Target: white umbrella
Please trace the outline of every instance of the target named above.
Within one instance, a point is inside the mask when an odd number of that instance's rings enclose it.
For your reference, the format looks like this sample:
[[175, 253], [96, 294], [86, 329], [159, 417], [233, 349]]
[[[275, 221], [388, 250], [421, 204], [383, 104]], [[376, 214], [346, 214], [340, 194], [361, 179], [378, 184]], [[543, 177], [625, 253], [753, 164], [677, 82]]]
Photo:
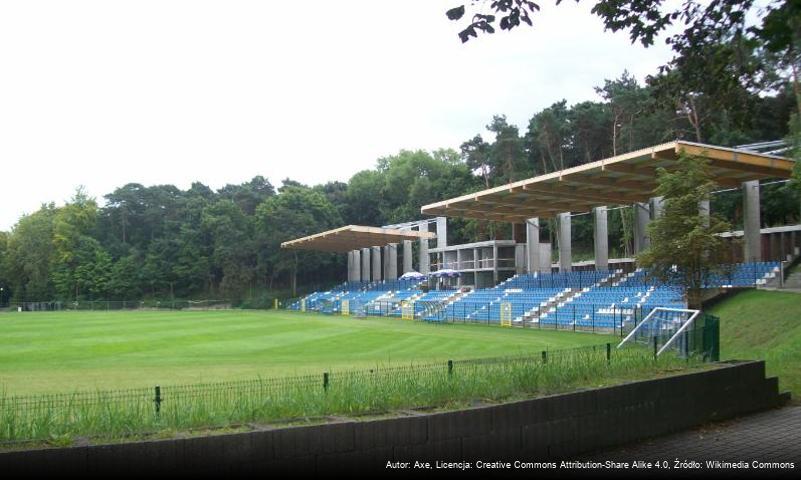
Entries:
[[426, 276], [416, 271], [408, 271], [401, 276], [400, 279], [405, 280], [413, 280], [422, 279], [426, 278]]
[[458, 277], [462, 274], [461, 273], [455, 270], [451, 269], [442, 269], [432, 273], [431, 275], [435, 277], [446, 277], [451, 278]]

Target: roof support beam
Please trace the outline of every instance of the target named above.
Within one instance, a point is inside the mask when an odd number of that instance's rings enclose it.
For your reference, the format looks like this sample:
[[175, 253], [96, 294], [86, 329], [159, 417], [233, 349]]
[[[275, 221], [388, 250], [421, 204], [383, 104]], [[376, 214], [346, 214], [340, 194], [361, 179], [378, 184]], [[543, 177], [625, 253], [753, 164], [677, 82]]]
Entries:
[[677, 140], [609, 158], [470, 194], [424, 206], [421, 210], [423, 214], [459, 216], [501, 221], [518, 222], [528, 217], [549, 217], [564, 211], [586, 210], [605, 205], [624, 205], [645, 202], [653, 196], [658, 183], [657, 168], [674, 171], [678, 164], [677, 159], [681, 151], [708, 159], [711, 176], [717, 184], [726, 187], [737, 187], [744, 181], [774, 177], [789, 178], [794, 164], [792, 160], [777, 156]]
[[592, 192], [585, 190], [582, 192], [577, 192], [575, 188], [564, 188], [558, 189], [544, 185], [540, 186], [524, 186], [523, 189], [527, 191], [542, 193], [558, 198], [565, 198], [589, 201], [593, 203], [604, 202], [614, 204], [626, 204], [636, 201], [634, 197], [623, 194], [614, 194]]

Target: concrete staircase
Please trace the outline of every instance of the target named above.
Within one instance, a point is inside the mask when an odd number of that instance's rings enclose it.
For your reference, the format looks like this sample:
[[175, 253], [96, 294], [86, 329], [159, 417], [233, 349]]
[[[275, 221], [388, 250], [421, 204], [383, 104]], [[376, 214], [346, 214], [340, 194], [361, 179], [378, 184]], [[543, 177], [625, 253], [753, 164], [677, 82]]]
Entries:
[[552, 313], [557, 305], [563, 303], [581, 291], [579, 290], [566, 289], [555, 296], [550, 298], [545, 304], [534, 308], [525, 313], [522, 317], [522, 323], [530, 322], [535, 324], [538, 323], [541, 316], [547, 314]]
[[557, 307], [569, 302], [596, 287], [606, 287], [616, 285], [629, 277], [621, 270], [616, 270], [611, 274], [591, 286], [580, 289], [567, 289], [556, 296], [551, 298], [546, 304], [539, 307], [531, 309], [522, 316], [522, 325], [526, 322], [535, 323], [539, 323], [539, 318], [544, 314], [553, 313]]
[[780, 291], [787, 291], [801, 293], [801, 268], [797, 267], [796, 266], [796, 270], [792, 273], [784, 280], [784, 285], [780, 288], [776, 288]]
[[454, 294], [450, 295], [437, 303], [422, 311], [419, 315], [420, 318], [425, 318], [429, 316], [440, 312], [445, 309], [448, 305], [469, 294], [471, 292], [462, 292], [458, 289]]

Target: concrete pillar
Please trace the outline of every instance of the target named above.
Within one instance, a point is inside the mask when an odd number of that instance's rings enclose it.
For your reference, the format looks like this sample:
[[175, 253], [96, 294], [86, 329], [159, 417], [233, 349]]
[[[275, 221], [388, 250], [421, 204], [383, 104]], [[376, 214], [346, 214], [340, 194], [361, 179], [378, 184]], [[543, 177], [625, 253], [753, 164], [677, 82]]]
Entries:
[[361, 272], [362, 274], [361, 263], [361, 255], [359, 250], [354, 250], [350, 252], [352, 256], [353, 260], [353, 282], [360, 282], [362, 277]]
[[571, 245], [572, 241], [571, 222], [570, 212], [565, 212], [557, 215], [557, 238], [559, 250], [559, 256], [560, 272], [570, 272], [572, 269], [572, 249]]
[[529, 273], [533, 273], [540, 270], [540, 233], [539, 218], [535, 218], [526, 219], [526, 271]]
[[634, 253], [636, 254], [641, 252], [649, 247], [649, 240], [647, 232], [647, 226], [650, 221], [650, 209], [648, 203], [636, 203], [633, 205], [634, 211], [634, 223], [633, 227]]
[[663, 211], [664, 201], [664, 197], [658, 196], [660, 197], [654, 197], [650, 199], [651, 209], [651, 218], [654, 219], [658, 218], [662, 215]]
[[353, 251], [347, 251], [347, 282], [353, 282], [354, 274], [354, 260]]
[[493, 260], [492, 258], [493, 272], [493, 285], [497, 285], [499, 280], [498, 271], [498, 248], [497, 244], [493, 244], [492, 251]]
[[437, 249], [445, 248], [447, 245], [447, 217], [437, 217], [436, 221]]
[[391, 280], [396, 280], [398, 277], [398, 257], [397, 253], [398, 249], [398, 244], [389, 244], [388, 247], [388, 267], [386, 279]]
[[362, 267], [362, 281], [366, 282], [370, 282], [371, 254], [370, 248], [362, 248], [361, 252], [362, 254], [361, 269]]
[[743, 182], [742, 186], [743, 190], [744, 242], [744, 262], [762, 262], [761, 238], [760, 229], [761, 225], [760, 212], [760, 193], [759, 180], [755, 181]]
[[403, 240], [403, 251], [402, 256], [403, 268], [402, 274], [413, 270], [412, 245], [412, 241], [408, 240]]
[[389, 280], [389, 245], [382, 246], [382, 275], [384, 280]]
[[[419, 250], [419, 254], [418, 269], [419, 273], [426, 274], [430, 273], [430, 269], [429, 264], [430, 262], [428, 250], [428, 239], [420, 239]], [[419, 231], [424, 232], [428, 232], [428, 224], [424, 223], [419, 226]]]
[[605, 271], [609, 269], [609, 265], [608, 258], [609, 254], [608, 243], [608, 229], [607, 206], [593, 208], [594, 224], [594, 241], [595, 267], [597, 271]]
[[382, 277], [382, 262], [381, 247], [375, 246], [372, 249], [372, 281], [375, 282], [381, 281]]

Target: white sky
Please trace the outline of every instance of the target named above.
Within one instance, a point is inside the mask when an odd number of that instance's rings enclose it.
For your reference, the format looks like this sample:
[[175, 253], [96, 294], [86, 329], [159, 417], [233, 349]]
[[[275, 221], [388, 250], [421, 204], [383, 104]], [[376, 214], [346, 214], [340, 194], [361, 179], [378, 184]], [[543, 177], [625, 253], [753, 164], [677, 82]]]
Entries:
[[524, 132], [531, 114], [565, 97], [569, 103], [598, 99], [592, 88], [627, 69], [641, 79], [671, 57], [661, 41], [649, 49], [630, 44], [627, 34], [604, 32], [600, 19], [589, 14], [591, 3], [543, 1], [533, 27], [476, 38], [463, 45], [456, 36], [461, 23], [447, 21], [444, 10], [461, 2], [425, 0], [306, 1], [300, 2], [236, 1], [44, 1], [0, 2], [0, 230], [9, 230], [22, 214], [34, 212], [43, 201], [63, 202], [82, 184], [97, 199], [130, 181], [147, 185], [169, 183], [185, 189], [196, 180], [216, 188], [264, 174], [277, 187], [286, 176], [308, 184], [347, 179], [359, 170], [373, 167], [377, 158], [405, 149], [455, 147], [483, 130], [493, 115], [503, 113]]

